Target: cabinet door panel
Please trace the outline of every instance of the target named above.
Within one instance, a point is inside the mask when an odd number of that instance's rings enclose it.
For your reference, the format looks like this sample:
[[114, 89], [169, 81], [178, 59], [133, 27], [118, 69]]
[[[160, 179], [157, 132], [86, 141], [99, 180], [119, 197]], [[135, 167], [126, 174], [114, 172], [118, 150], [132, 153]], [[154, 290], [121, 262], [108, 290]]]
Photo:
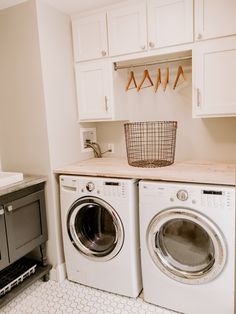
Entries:
[[110, 70], [107, 61], [103, 60], [98, 61], [79, 64], [76, 65], [76, 83], [77, 87], [78, 107], [79, 121], [87, 120], [104, 120], [112, 118], [112, 110], [111, 89], [111, 81]]
[[143, 51], [147, 49], [146, 19], [146, 7], [145, 2], [140, 2], [133, 5], [124, 6], [121, 8], [116, 8], [108, 11], [107, 15], [108, 21], [109, 52], [110, 56], [136, 52]]
[[210, 43], [204, 42], [200, 43], [193, 51], [193, 58], [195, 62], [193, 62], [194, 94], [193, 102], [194, 106], [194, 112], [195, 116], [209, 117], [212, 116], [236, 116], [236, 101], [235, 84], [236, 62], [236, 38], [229, 37], [209, 42]]
[[0, 216], [0, 270], [1, 270], [6, 267], [9, 263], [8, 251], [7, 244], [6, 231], [5, 226], [4, 213], [3, 208], [2, 210], [0, 206], [1, 215]]
[[106, 13], [99, 13], [101, 14], [96, 14], [78, 18], [74, 18], [72, 21], [73, 38], [74, 50], [74, 55], [75, 61], [79, 61], [100, 58], [104, 57], [108, 55], [107, 38]]
[[148, 22], [149, 44], [149, 48], [157, 48], [190, 42], [193, 41], [193, 0], [148, 0]]
[[39, 191], [11, 202], [5, 205], [5, 212], [7, 232], [9, 251], [10, 259], [10, 263], [25, 255], [35, 248], [37, 246], [41, 244], [47, 240], [47, 233], [45, 211], [44, 191]]
[[208, 0], [196, 0], [195, 3], [195, 12], [196, 20], [195, 18], [196, 26], [196, 39], [206, 39], [224, 36], [236, 34], [236, 0], [216, 0], [212, 1]]

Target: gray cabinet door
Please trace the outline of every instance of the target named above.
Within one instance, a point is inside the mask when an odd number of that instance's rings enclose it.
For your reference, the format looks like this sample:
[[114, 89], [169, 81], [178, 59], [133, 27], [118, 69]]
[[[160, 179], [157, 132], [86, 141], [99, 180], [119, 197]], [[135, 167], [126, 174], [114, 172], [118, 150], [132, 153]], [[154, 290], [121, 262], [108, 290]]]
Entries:
[[25, 255], [41, 244], [47, 240], [47, 231], [46, 222], [45, 205], [44, 192], [43, 190], [28, 195], [5, 204], [5, 214], [6, 224], [8, 243], [10, 263], [14, 262], [16, 260]]
[[4, 212], [3, 207], [0, 206], [0, 270], [1, 270], [6, 267], [9, 263], [8, 253], [7, 242], [5, 225]]

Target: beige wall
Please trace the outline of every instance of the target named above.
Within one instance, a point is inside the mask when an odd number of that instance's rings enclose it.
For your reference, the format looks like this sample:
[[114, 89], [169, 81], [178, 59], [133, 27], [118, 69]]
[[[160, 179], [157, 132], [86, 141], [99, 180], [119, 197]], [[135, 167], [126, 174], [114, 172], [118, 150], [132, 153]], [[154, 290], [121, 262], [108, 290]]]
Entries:
[[0, 141], [2, 168], [6, 171], [21, 171], [26, 173], [47, 174], [49, 167], [49, 151], [46, 144], [48, 136], [45, 118], [45, 112], [40, 59], [35, 6], [34, 2], [28, 2], [0, 12], [0, 40], [1, 44], [0, 55], [0, 126], [1, 130], [0, 135]]
[[57, 181], [53, 174], [53, 169], [61, 165], [73, 162], [81, 158], [80, 151], [79, 126], [77, 122], [72, 50], [70, 18], [56, 10], [51, 8], [43, 3], [32, 0], [0, 12], [0, 40], [1, 44], [0, 57], [0, 141], [2, 167], [4, 171], [20, 171], [26, 173], [45, 175], [48, 177], [47, 186], [47, 213], [49, 237], [47, 254], [50, 262], [53, 266], [53, 278], [60, 280], [60, 275], [63, 275], [63, 264], [64, 260], [61, 236], [59, 197]]
[[[131, 121], [166, 120], [174, 120], [178, 121], [176, 152], [176, 159], [180, 160], [195, 159], [202, 160], [235, 161], [236, 141], [236, 118], [224, 118], [192, 119], [191, 66], [190, 60], [182, 63], [187, 77], [187, 81], [177, 87], [174, 91], [172, 87], [175, 77], [178, 64], [174, 65], [170, 63], [170, 84], [165, 93], [161, 88], [156, 95], [151, 88], [145, 88], [138, 93], [135, 89], [127, 91], [127, 104], [129, 112], [129, 117]], [[107, 148], [107, 143], [115, 143], [115, 155], [126, 156], [124, 129], [122, 122], [107, 122], [101, 124], [97, 123], [98, 141], [101, 143], [104, 150]], [[127, 81], [128, 76], [127, 72], [123, 70], [119, 75], [123, 76], [123, 86], [119, 87], [120, 91], [125, 93], [124, 89]], [[140, 81], [144, 68], [134, 69], [137, 81]], [[153, 79], [155, 80], [156, 66], [149, 69]], [[164, 77], [164, 66], [162, 66], [162, 72]]]
[[46, 111], [50, 158], [52, 168], [58, 167], [66, 163], [71, 163], [77, 161], [80, 152], [79, 137], [79, 125], [77, 122], [77, 112], [73, 64], [72, 43], [70, 17], [50, 7], [41, 1], [37, 1], [38, 26], [39, 32], [39, 38], [43, 80], [44, 96]]
[[76, 106], [74, 81], [72, 48], [70, 18], [45, 4], [41, 1], [37, 1], [37, 13], [40, 51], [45, 107], [45, 118], [47, 126], [48, 136], [48, 145], [50, 162], [49, 183], [51, 183], [51, 189], [48, 198], [52, 206], [52, 210], [48, 211], [48, 223], [49, 239], [52, 239], [48, 243], [48, 255], [53, 263], [55, 274], [60, 273], [60, 266], [64, 261], [61, 233], [61, 226], [59, 196], [59, 190], [57, 181], [53, 174], [53, 169], [61, 165], [74, 162], [80, 158], [79, 131], [79, 126], [76, 120]]

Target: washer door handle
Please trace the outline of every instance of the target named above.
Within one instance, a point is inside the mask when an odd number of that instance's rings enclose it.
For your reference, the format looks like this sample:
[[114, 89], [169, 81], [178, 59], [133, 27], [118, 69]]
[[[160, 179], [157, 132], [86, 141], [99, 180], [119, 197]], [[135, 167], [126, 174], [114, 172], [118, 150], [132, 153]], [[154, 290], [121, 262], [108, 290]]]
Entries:
[[159, 232], [158, 230], [155, 234], [155, 248], [159, 248], [158, 244], [157, 246]]
[[156, 231], [153, 235], [153, 242], [154, 240], [153, 246], [152, 248], [155, 253], [158, 254], [160, 249], [159, 244], [158, 246], [159, 240], [158, 242], [159, 231]]

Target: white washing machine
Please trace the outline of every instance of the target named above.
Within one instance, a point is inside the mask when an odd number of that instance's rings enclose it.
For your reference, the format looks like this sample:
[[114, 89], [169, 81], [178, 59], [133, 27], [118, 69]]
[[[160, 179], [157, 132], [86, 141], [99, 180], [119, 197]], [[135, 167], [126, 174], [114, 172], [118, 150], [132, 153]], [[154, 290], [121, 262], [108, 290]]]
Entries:
[[140, 208], [141, 262], [142, 266], [144, 297], [145, 301], [183, 313], [190, 314], [235, 314], [235, 187], [211, 185], [188, 184], [140, 181]]
[[135, 180], [72, 176], [62, 175], [60, 179], [61, 213], [62, 226], [65, 257], [68, 279], [88, 286], [123, 295], [131, 297], [137, 297], [142, 289], [140, 258], [140, 251], [138, 215], [138, 185]]

